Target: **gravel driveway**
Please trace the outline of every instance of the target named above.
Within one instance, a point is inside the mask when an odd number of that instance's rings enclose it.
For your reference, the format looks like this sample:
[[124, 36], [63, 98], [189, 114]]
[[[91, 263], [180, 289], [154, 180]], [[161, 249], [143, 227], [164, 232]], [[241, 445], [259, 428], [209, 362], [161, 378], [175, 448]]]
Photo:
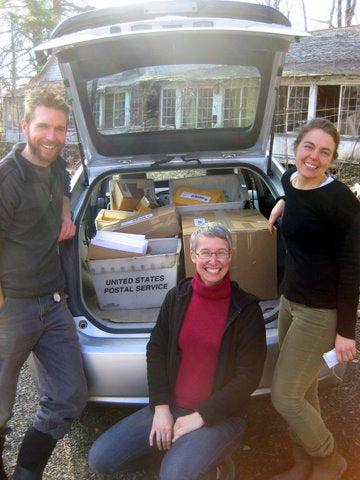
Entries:
[[[249, 414], [247, 435], [244, 444], [234, 455], [237, 468], [237, 480], [267, 479], [273, 474], [286, 468], [289, 456], [290, 446], [284, 422], [271, 405], [270, 398], [266, 396], [252, 399]], [[131, 409], [108, 406], [89, 404], [79, 419], [75, 422], [69, 435], [59, 443], [45, 471], [44, 480], [97, 480], [101, 478], [92, 473], [87, 466], [87, 452], [94, 439], [104, 430], [126, 414], [130, 413]], [[356, 360], [348, 366], [344, 382], [338, 386], [321, 392], [321, 396], [324, 419], [336, 437], [339, 451], [345, 455], [349, 464], [347, 473], [343, 476], [343, 480], [360, 480], [360, 362]], [[11, 425], [14, 429], [8, 438], [4, 454], [7, 470], [12, 471], [16, 461], [17, 452], [21, 439], [36, 408], [38, 397], [29, 374], [27, 365], [25, 365], [20, 377], [17, 400]], [[151, 476], [144, 471], [138, 474], [123, 476], [118, 475], [108, 476], [107, 480], [147, 480]], [[357, 330], [357, 337], [360, 341], [360, 326], [358, 321]]]

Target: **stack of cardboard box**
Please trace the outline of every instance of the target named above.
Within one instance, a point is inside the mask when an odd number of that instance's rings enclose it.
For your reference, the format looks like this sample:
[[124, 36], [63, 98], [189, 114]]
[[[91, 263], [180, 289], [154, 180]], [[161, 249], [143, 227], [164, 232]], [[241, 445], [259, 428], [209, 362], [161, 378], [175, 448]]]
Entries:
[[[108, 257], [102, 252], [99, 257], [99, 246], [90, 245], [89, 259], [97, 288], [98, 300], [101, 308], [129, 308], [149, 307], [150, 295], [143, 295], [141, 302], [118, 300], [117, 295], [126, 293], [124, 289], [118, 292], [119, 285], [133, 272], [135, 276], [131, 282], [138, 286], [136, 272], [139, 268], [144, 271], [151, 269], [152, 273], [143, 274], [152, 282], [132, 291], [132, 287], [128, 286], [127, 294], [133, 294], [157, 289], [156, 306], [160, 306], [167, 290], [176, 284], [178, 272], [171, 276], [172, 280], [166, 282], [166, 288], [159, 287], [164, 284], [163, 264], [170, 254], [175, 256], [171, 268], [177, 270], [182, 240], [173, 237], [182, 234], [185, 271], [185, 276], [194, 276], [194, 265], [190, 259], [189, 240], [192, 232], [206, 222], [218, 222], [226, 226], [232, 233], [232, 247], [231, 276], [243, 289], [255, 294], [262, 300], [277, 298], [277, 255], [276, 236], [269, 233], [266, 219], [255, 209], [247, 208], [248, 194], [235, 174], [174, 179], [169, 182], [169, 205], [158, 207], [156, 203], [155, 191], [147, 179], [142, 179], [137, 183], [127, 183], [116, 181], [111, 182], [111, 210], [101, 211], [96, 220], [98, 230], [109, 231], [142, 236], [148, 240], [162, 240], [163, 253], [158, 247], [155, 254], [153, 251], [144, 252], [143, 259], [138, 253], [130, 258], [114, 258], [114, 252]], [[174, 251], [169, 252], [170, 243]], [[114, 259], [109, 263], [108, 258]]]

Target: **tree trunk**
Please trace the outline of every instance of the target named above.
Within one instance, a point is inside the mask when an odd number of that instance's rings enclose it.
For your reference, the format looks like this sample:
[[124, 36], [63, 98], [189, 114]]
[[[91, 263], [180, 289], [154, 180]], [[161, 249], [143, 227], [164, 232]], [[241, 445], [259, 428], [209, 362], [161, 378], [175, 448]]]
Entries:
[[302, 7], [304, 22], [304, 30], [307, 31], [308, 31], [307, 18], [305, 3], [305, 0], [302, 0]]
[[354, 16], [357, 0], [347, 0], [346, 4], [345, 15], [345, 26], [350, 26], [352, 22]]
[[342, 26], [342, 0], [337, 0], [337, 26], [340, 27]]

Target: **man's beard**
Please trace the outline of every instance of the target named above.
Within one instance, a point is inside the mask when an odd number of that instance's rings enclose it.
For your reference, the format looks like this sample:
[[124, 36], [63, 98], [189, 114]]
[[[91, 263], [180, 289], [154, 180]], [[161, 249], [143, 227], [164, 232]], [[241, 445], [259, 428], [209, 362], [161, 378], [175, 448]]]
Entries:
[[30, 150], [33, 156], [42, 163], [46, 164], [47, 165], [51, 164], [57, 157], [59, 153], [63, 147], [63, 145], [55, 144], [50, 144], [55, 147], [54, 150], [49, 150], [49, 154], [44, 156], [42, 148], [45, 148], [43, 147], [37, 146], [35, 142], [34, 143], [30, 137], [27, 138], [27, 143]]

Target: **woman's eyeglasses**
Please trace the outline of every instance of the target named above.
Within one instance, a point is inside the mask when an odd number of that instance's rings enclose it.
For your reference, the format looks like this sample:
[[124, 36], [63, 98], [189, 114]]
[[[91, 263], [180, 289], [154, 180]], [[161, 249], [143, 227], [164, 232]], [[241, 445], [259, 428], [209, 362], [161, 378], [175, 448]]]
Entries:
[[230, 256], [230, 252], [226, 250], [220, 250], [213, 252], [212, 252], [208, 250], [201, 250], [198, 252], [194, 252], [198, 257], [199, 259], [204, 260], [210, 260], [214, 254], [217, 260], [224, 260], [229, 258]]

